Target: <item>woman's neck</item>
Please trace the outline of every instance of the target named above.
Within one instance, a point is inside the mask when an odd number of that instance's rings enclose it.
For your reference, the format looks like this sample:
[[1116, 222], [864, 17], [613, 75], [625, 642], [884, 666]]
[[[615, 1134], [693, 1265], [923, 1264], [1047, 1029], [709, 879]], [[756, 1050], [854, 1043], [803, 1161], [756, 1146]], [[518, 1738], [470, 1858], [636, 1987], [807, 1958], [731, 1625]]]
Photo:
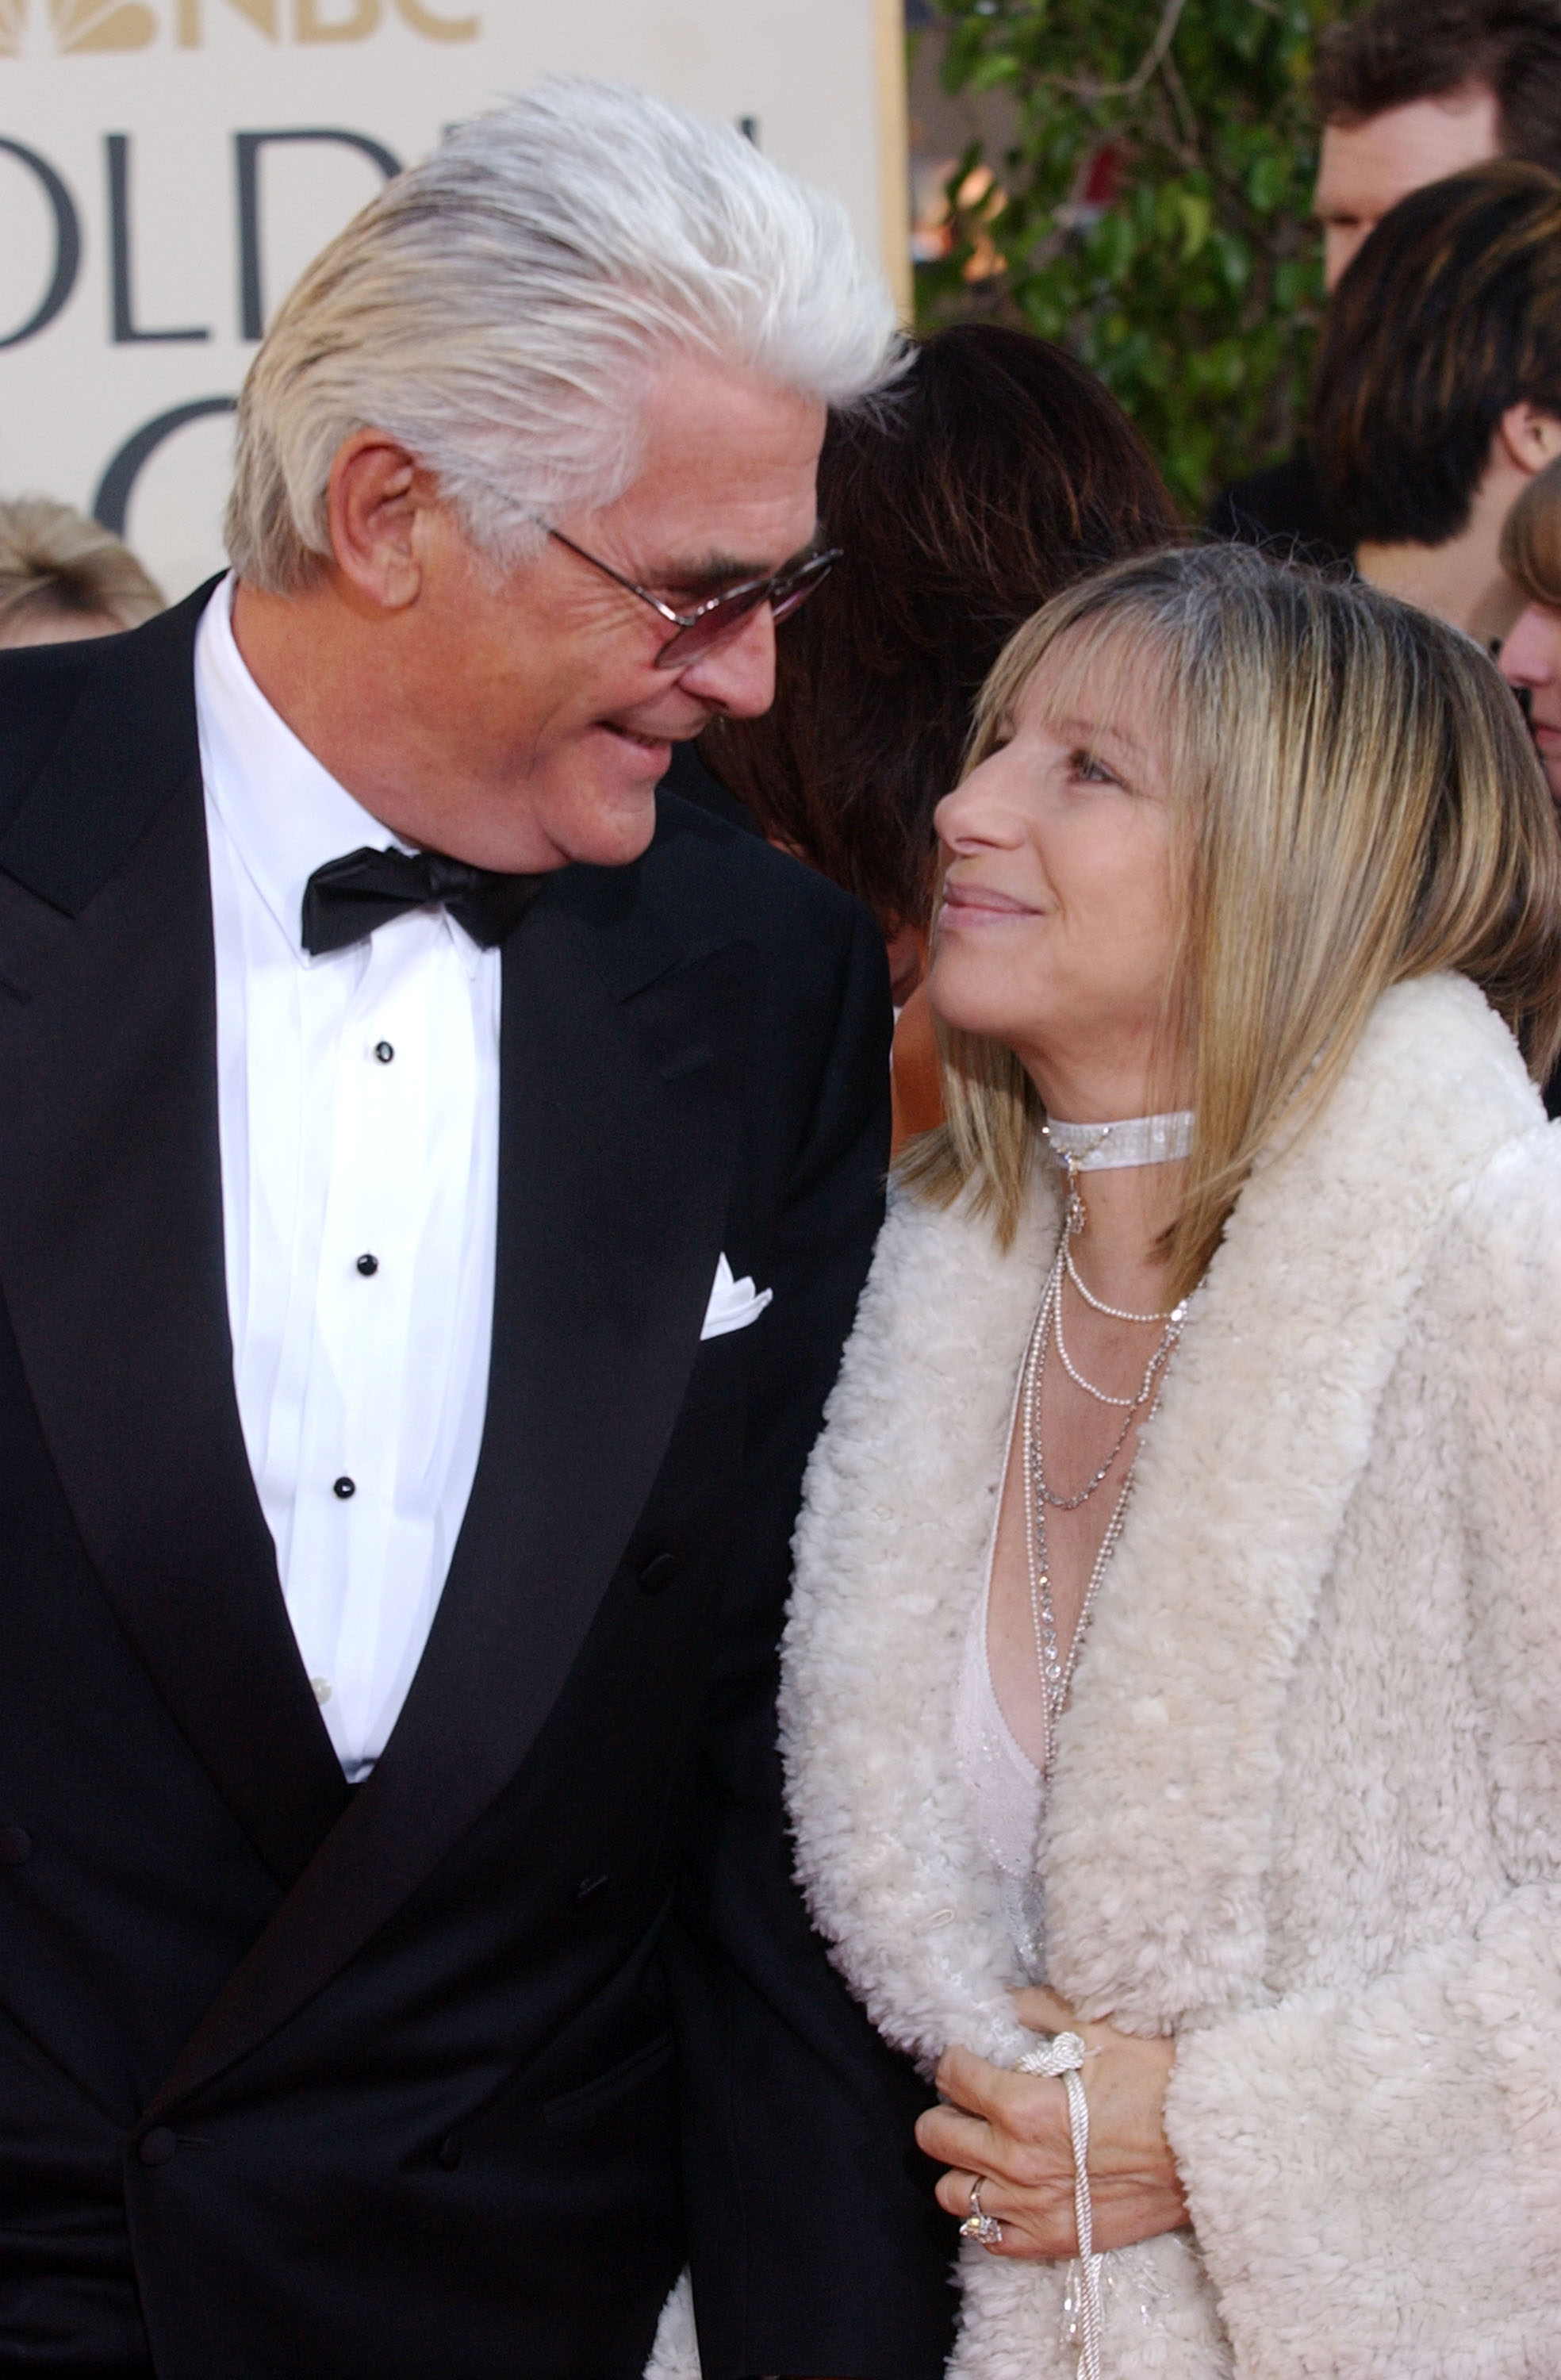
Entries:
[[1160, 1035], [1147, 1022], [1118, 1036], [1094, 1031], [1080, 1032], [1075, 1041], [1049, 1035], [1045, 1050], [1015, 1050], [1048, 1115], [1070, 1123], [1091, 1124], [1133, 1119], [1183, 1107], [1191, 1101], [1168, 1094], [1166, 1077], [1175, 1080], [1189, 1070], [1168, 1061]]
[[[1071, 1242], [1075, 1264], [1091, 1290], [1107, 1302], [1136, 1312], [1158, 1306], [1168, 1266], [1157, 1245], [1177, 1216], [1186, 1172], [1184, 1160], [1081, 1171], [1076, 1177], [1087, 1220], [1085, 1230]], [[1106, 1063], [1098, 1044], [1071, 1062], [1069, 1053], [1053, 1049], [1024, 1062], [1048, 1115], [1069, 1123], [1119, 1123], [1169, 1111], [1187, 1103], [1167, 1095], [1165, 1077], [1169, 1071], [1140, 1037]]]
[[1155, 1165], [1095, 1171], [1078, 1175], [1078, 1187], [1086, 1218], [1085, 1228], [1071, 1241], [1074, 1264], [1089, 1289], [1105, 1302], [1134, 1313], [1160, 1309], [1168, 1267], [1158, 1243], [1176, 1217], [1187, 1168], [1182, 1160]]

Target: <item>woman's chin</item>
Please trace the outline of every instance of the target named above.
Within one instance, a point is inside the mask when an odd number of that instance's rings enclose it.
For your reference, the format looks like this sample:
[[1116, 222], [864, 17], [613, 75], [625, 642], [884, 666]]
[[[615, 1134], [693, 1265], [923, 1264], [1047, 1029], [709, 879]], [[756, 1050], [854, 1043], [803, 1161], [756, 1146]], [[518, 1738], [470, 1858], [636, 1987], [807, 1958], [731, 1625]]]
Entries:
[[1011, 970], [990, 970], [963, 964], [963, 954], [946, 948], [938, 952], [926, 979], [929, 1002], [938, 1019], [950, 1029], [1004, 1040], [1023, 1023], [1015, 1013]]

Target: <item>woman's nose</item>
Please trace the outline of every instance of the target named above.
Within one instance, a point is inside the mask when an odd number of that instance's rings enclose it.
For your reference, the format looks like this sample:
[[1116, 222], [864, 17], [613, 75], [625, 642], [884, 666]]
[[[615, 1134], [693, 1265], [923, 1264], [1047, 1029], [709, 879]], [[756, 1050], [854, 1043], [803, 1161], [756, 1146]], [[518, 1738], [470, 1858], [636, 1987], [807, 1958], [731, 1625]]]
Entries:
[[998, 752], [978, 765], [963, 782], [942, 798], [934, 812], [934, 827], [940, 842], [950, 851], [994, 844], [1008, 844], [1016, 840], [1016, 823], [1010, 808], [1001, 800], [1002, 754]]
[[1555, 646], [1561, 639], [1561, 616], [1548, 615], [1538, 604], [1531, 604], [1519, 616], [1501, 646], [1498, 664], [1509, 683], [1517, 686], [1538, 686], [1555, 675]]

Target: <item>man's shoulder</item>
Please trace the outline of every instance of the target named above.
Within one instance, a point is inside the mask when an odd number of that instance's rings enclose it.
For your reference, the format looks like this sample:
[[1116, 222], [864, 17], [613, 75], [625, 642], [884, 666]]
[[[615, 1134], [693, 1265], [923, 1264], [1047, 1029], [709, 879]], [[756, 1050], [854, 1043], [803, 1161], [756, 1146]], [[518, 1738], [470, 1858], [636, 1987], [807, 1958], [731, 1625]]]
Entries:
[[1208, 528], [1216, 537], [1282, 552], [1286, 556], [1323, 564], [1348, 561], [1348, 552], [1334, 534], [1328, 519], [1325, 500], [1308, 449], [1303, 444], [1284, 460], [1233, 484], [1216, 500], [1208, 517]]
[[0, 652], [0, 868], [73, 916], [123, 860], [164, 801], [200, 766], [192, 674], [195, 627], [211, 589], [207, 588], [134, 630], [114, 636]]
[[12, 814], [62, 738], [93, 674], [92, 640], [0, 650], [0, 823]]
[[653, 928], [683, 948], [739, 940], [756, 944], [770, 961], [794, 976], [799, 962], [838, 963], [857, 938], [877, 936], [867, 911], [852, 896], [807, 866], [771, 846], [762, 838], [664, 790], [657, 797], [658, 822], [653, 841], [639, 859], [624, 868], [577, 868], [565, 870], [556, 897], [591, 927], [641, 933]]
[[786, 923], [805, 919], [845, 933], [865, 912], [857, 901], [813, 868], [777, 848], [761, 836], [678, 795], [663, 791], [658, 797], [658, 831], [644, 863], [648, 874], [696, 900], [707, 895], [751, 906], [783, 930]]
[[0, 650], [0, 822], [13, 813], [51, 759], [91, 714], [93, 749], [115, 740], [132, 765], [165, 746], [175, 728], [181, 744], [194, 746], [193, 658], [194, 628], [212, 589], [205, 588], [139, 627], [111, 636]]

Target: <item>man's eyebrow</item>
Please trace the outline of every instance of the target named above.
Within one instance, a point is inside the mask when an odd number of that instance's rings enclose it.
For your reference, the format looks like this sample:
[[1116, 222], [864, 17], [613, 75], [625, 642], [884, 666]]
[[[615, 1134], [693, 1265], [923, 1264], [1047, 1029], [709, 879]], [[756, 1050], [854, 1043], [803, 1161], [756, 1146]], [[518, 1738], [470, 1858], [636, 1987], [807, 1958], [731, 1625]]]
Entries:
[[725, 588], [765, 577], [806, 560], [822, 546], [822, 534], [817, 528], [805, 544], [779, 564], [767, 559], [756, 560], [720, 551], [663, 566], [649, 583], [698, 597], [721, 591]]

